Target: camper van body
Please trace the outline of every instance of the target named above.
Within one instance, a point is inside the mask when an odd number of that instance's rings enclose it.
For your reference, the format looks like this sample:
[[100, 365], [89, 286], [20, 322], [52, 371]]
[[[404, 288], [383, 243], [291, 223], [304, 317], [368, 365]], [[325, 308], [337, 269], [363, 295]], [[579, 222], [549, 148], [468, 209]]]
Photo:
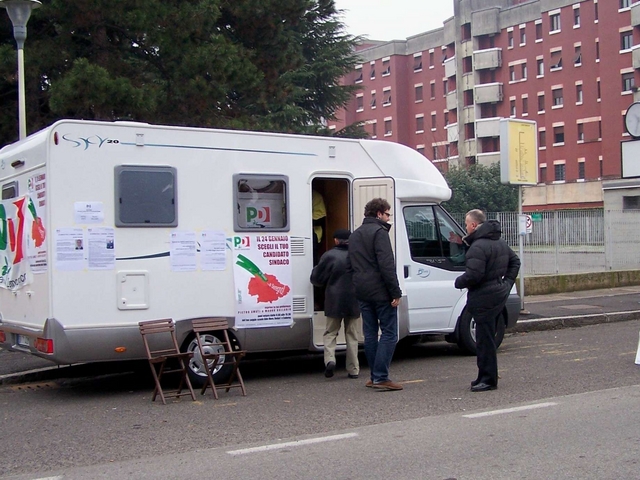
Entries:
[[[320, 297], [308, 280], [313, 266], [312, 190], [323, 195], [326, 210], [320, 251], [332, 247], [331, 233], [338, 228], [357, 228], [362, 221], [364, 204], [373, 197], [387, 198], [392, 206], [392, 239], [403, 297], [399, 310], [399, 335], [448, 334], [450, 339], [460, 337], [457, 327], [465, 304], [465, 292], [454, 289], [454, 280], [464, 269], [460, 259], [464, 247], [448, 239], [465, 234], [439, 205], [450, 197], [450, 190], [440, 172], [425, 157], [407, 147], [391, 142], [162, 126], [137, 123], [64, 120], [0, 150], [0, 179], [5, 217], [2, 221], [6, 265], [0, 290], [0, 345], [4, 348], [34, 354], [59, 364], [144, 358], [138, 321], [173, 317], [182, 347], [188, 348], [192, 337], [191, 318], [224, 317], [229, 320], [236, 343], [251, 352], [321, 349], [324, 323]], [[278, 267], [290, 278], [289, 324], [240, 325], [237, 319], [239, 299], [238, 278], [239, 250], [256, 241], [269, 242], [273, 240], [284, 248]], [[502, 318], [506, 327], [516, 323], [520, 303], [514, 293]], [[10, 269], [22, 244], [24, 258]], [[203, 244], [207, 233], [217, 238], [212, 244]], [[205, 252], [213, 244], [216, 253]]]

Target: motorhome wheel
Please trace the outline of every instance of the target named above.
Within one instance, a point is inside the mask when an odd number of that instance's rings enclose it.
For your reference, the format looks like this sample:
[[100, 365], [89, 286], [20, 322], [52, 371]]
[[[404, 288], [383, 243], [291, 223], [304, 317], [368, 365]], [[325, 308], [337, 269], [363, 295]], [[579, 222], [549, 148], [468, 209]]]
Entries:
[[[459, 317], [457, 329], [458, 331], [458, 346], [469, 354], [476, 355], [476, 324], [475, 320], [466, 308]], [[496, 342], [496, 347], [500, 346], [504, 337], [506, 325], [504, 314], [499, 315], [495, 338]]]
[[[202, 358], [195, 336], [193, 335], [186, 340], [183, 350], [194, 354], [189, 363], [188, 373], [191, 381], [194, 387], [201, 387], [206, 383], [207, 379], [205, 362]], [[201, 339], [203, 340], [205, 353], [215, 353], [222, 352], [223, 348], [221, 344], [222, 340], [213, 334], [201, 334]], [[213, 378], [215, 383], [223, 383], [227, 380], [231, 373], [232, 365], [227, 365], [217, 366], [213, 373]], [[224, 355], [219, 358], [222, 363], [226, 360]], [[207, 362], [211, 364], [213, 360]]]

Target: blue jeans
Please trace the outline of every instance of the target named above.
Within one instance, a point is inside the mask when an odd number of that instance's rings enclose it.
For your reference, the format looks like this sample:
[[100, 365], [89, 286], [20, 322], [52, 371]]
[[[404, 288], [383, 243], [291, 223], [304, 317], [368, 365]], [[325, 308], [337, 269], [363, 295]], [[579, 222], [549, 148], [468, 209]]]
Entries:
[[[394, 353], [398, 338], [397, 313], [397, 308], [391, 306], [391, 301], [377, 302], [371, 302], [359, 301], [360, 308], [363, 321], [364, 345], [365, 355], [371, 371], [371, 380], [375, 383], [389, 381], [389, 367]], [[382, 334], [378, 337], [378, 329]]]

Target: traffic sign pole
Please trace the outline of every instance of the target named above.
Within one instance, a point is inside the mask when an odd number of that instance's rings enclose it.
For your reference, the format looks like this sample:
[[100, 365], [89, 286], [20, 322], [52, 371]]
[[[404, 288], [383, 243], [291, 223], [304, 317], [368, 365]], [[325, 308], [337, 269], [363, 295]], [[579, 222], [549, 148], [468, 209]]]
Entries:
[[[525, 310], [524, 297], [525, 299], [524, 282], [524, 235], [520, 234], [519, 237], [519, 254], [521, 265], [520, 267], [519, 278], [521, 309], [520, 313], [525, 315], [531, 313]], [[522, 185], [518, 185], [518, 198], [519, 216], [523, 215]]]

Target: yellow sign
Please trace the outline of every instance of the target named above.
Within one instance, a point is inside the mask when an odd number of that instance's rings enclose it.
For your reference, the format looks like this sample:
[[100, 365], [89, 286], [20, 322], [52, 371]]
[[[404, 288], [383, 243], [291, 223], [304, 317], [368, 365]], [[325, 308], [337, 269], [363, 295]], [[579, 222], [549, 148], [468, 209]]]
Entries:
[[536, 122], [512, 119], [502, 119], [500, 140], [501, 146], [501, 183], [520, 185], [536, 185], [538, 181], [538, 165], [537, 132]]

